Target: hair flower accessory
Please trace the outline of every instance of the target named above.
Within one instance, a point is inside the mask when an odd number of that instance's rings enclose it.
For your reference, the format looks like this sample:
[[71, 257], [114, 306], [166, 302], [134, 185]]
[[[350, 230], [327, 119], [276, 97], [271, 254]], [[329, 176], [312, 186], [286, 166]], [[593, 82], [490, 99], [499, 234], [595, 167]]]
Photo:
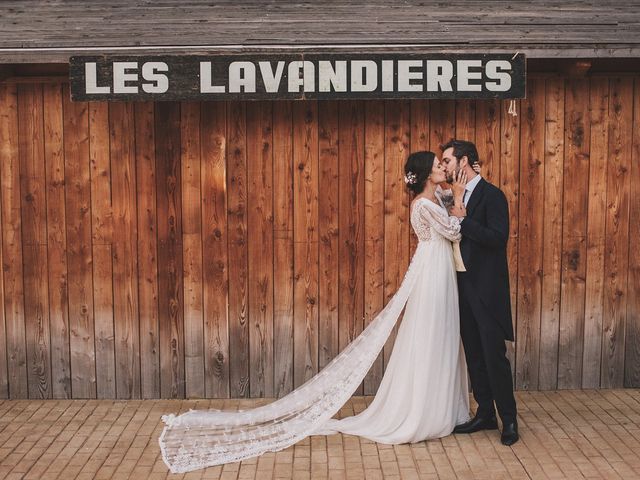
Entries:
[[417, 178], [416, 174], [410, 171], [405, 175], [404, 180], [406, 184], [415, 184], [417, 180]]

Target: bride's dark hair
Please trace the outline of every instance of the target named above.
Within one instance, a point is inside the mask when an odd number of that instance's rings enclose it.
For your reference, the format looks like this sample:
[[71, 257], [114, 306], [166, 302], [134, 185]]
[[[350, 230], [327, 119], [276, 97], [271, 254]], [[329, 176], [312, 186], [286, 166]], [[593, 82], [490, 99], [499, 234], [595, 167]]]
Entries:
[[404, 166], [405, 178], [405, 182], [408, 188], [416, 195], [423, 191], [427, 180], [432, 170], [436, 155], [430, 151], [418, 151], [410, 154]]

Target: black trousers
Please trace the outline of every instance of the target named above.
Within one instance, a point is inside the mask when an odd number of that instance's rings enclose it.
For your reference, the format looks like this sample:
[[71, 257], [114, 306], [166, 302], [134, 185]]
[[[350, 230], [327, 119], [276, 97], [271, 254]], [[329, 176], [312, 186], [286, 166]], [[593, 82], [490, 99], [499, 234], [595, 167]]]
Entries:
[[465, 273], [458, 273], [458, 279], [461, 333], [473, 394], [478, 406], [477, 414], [484, 418], [495, 415], [494, 403], [504, 424], [515, 422], [517, 413], [513, 387], [511, 366], [506, 354], [505, 337], [503, 331], [484, 306], [466, 277]]

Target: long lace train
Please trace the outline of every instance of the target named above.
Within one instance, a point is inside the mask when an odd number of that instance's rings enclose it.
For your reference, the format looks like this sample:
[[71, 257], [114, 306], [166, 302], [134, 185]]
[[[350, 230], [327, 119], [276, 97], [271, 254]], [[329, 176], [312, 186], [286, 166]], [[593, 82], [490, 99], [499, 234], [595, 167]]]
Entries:
[[238, 461], [256, 456], [269, 451], [279, 451], [322, 429], [323, 425], [344, 405], [362, 381], [383, 347], [394, 326], [399, 318], [420, 273], [424, 267], [426, 243], [420, 241], [399, 289], [382, 310], [356, 338], [315, 376], [287, 395], [267, 405], [243, 411], [201, 410], [192, 410], [178, 416], [172, 414], [161, 417], [166, 425], [159, 439], [163, 459], [173, 473], [186, 472], [204, 467]]

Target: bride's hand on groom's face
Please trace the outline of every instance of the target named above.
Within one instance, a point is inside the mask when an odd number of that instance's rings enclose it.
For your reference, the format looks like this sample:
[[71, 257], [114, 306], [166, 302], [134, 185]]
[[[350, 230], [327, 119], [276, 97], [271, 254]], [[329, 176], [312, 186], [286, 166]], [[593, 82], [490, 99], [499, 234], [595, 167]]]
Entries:
[[461, 169], [455, 176], [454, 181], [452, 184], [452, 189], [454, 196], [462, 196], [464, 192], [466, 186], [467, 180], [467, 175], [465, 171]]

